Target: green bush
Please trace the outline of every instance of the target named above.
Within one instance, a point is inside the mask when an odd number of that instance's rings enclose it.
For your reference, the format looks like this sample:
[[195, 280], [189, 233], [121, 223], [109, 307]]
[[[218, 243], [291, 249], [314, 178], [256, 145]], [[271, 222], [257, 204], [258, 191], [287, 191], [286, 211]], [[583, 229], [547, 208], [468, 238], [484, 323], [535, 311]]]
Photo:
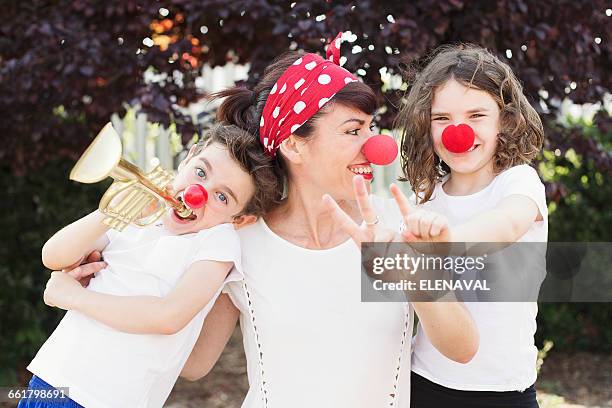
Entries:
[[[539, 167], [540, 173], [548, 184], [549, 208], [549, 241], [612, 241], [612, 212], [609, 207], [612, 196], [612, 186], [609, 173], [598, 171], [593, 159], [579, 156], [570, 148], [563, 152], [544, 151], [542, 161]], [[612, 304], [608, 303], [543, 303], [539, 308], [536, 342], [540, 348], [546, 340], [552, 340], [556, 350], [577, 350], [607, 352], [612, 351]], [[612, 134], [603, 132], [587, 122], [570, 123], [582, 129], [582, 137], [587, 138], [596, 143], [604, 150], [609, 151], [612, 147]]]
[[47, 164], [43, 170], [29, 172], [19, 177], [12, 175], [7, 166], [0, 169], [0, 189], [5, 195], [1, 203], [0, 229], [4, 238], [0, 251], [0, 304], [0, 384], [13, 384], [24, 379], [23, 370], [59, 321], [64, 312], [46, 306], [41, 299], [48, 275], [41, 262], [41, 247], [48, 238], [59, 229], [97, 207], [98, 200], [108, 184], [83, 185], [68, 180], [68, 175], [73, 162], [56, 161]]
[[536, 336], [536, 343], [540, 349], [546, 340], [552, 340], [555, 350], [576, 351], [612, 352], [612, 327], [609, 323], [612, 319], [612, 306], [608, 303], [549, 303], [547, 304], [540, 304], [538, 316], [538, 330]]

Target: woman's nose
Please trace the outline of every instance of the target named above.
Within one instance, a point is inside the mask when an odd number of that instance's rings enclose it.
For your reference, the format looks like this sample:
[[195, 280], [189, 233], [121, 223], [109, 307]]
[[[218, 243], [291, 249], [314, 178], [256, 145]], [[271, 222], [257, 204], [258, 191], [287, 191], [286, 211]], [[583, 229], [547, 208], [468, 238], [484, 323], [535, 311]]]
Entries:
[[397, 156], [398, 152], [398, 147], [396, 142], [391, 136], [379, 134], [371, 137], [367, 140], [363, 146], [362, 151], [369, 162], [378, 165], [387, 165], [393, 162]]

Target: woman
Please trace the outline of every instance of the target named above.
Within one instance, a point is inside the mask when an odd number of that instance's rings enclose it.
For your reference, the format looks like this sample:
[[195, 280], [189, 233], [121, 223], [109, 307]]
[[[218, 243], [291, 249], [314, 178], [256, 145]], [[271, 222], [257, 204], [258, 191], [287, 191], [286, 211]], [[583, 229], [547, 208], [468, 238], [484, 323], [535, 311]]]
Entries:
[[[374, 230], [398, 230], [402, 216], [392, 201], [373, 197], [372, 206], [361, 212], [353, 192], [353, 177], [357, 174], [371, 175], [370, 161], [363, 154], [363, 146], [372, 135], [372, 116], [377, 107], [374, 92], [346, 70], [313, 54], [288, 53], [279, 58], [267, 68], [261, 81], [253, 90], [234, 88], [221, 93], [226, 98], [219, 109], [218, 119], [235, 124], [259, 136], [265, 149], [278, 158], [279, 169], [287, 182], [286, 198], [276, 208], [255, 224], [239, 231], [243, 249], [243, 267], [247, 276], [244, 283], [229, 286], [211, 311], [182, 375], [190, 379], [200, 378], [212, 368], [231, 334], [239, 315], [244, 339], [250, 388], [242, 407], [372, 407], [409, 405], [410, 343], [412, 332], [412, 308], [406, 303], [361, 303], [360, 252], [342, 222], [321, 198], [328, 193], [353, 223], [362, 224], [363, 239], [373, 238]], [[469, 314], [461, 303], [414, 303], [414, 308], [430, 340], [442, 354], [457, 362], [468, 362], [477, 350], [478, 335]], [[331, 62], [338, 62], [337, 42], [331, 44]], [[331, 94], [326, 85], [336, 85]]]

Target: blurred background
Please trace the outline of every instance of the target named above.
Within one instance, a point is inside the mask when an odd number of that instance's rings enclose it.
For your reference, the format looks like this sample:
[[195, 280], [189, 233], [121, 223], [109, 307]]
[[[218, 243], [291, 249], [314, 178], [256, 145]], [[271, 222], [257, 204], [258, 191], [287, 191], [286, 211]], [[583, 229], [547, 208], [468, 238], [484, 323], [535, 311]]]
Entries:
[[[546, 130], [546, 146], [535, 164], [545, 184], [549, 206], [549, 241], [611, 241], [612, 107], [610, 68], [612, 5], [609, 1], [524, 0], [304, 1], [251, 1], [181, 0], [165, 1], [5, 0], [0, 3], [0, 191], [5, 191], [0, 213], [0, 386], [24, 385], [30, 376], [24, 369], [64, 313], [45, 306], [41, 297], [48, 275], [40, 262], [41, 245], [58, 229], [95, 208], [108, 183], [82, 185], [69, 181], [67, 175], [80, 154], [104, 124], [111, 120], [123, 138], [126, 158], [146, 169], [151, 157], [158, 157], [164, 167], [174, 169], [191, 143], [213, 122], [215, 103], [206, 103], [206, 95], [237, 83], [255, 84], [266, 66], [287, 49], [322, 53], [325, 42], [343, 30], [342, 64], [378, 92], [382, 107], [376, 121], [381, 131], [397, 135], [392, 123], [407, 86], [401, 73], [438, 45], [456, 42], [471, 42], [485, 46], [513, 67], [534, 107], [541, 114]], [[540, 304], [537, 337], [541, 370], [537, 386], [542, 407], [612, 407], [612, 306], [604, 303]], [[217, 366], [209, 376], [196, 382], [179, 381], [168, 403], [169, 407], [239, 407], [247, 387], [245, 362], [238, 330]], [[398, 164], [376, 171], [374, 190], [386, 195], [385, 186], [399, 175]]]

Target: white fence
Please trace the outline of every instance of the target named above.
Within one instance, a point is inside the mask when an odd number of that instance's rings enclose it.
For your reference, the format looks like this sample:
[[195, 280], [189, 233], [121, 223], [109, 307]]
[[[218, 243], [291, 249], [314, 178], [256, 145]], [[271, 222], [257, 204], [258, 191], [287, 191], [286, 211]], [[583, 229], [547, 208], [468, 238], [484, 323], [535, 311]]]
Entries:
[[[111, 120], [113, 125], [122, 138], [124, 150], [123, 154], [126, 159], [143, 169], [147, 170], [151, 169], [151, 160], [156, 157], [163, 168], [175, 170], [185, 154], [179, 135], [172, 128], [168, 129], [159, 124], [148, 122], [146, 114], [137, 112], [137, 107], [133, 107], [123, 119], [114, 114]], [[229, 63], [222, 67], [204, 67], [202, 76], [197, 79], [196, 85], [208, 93], [216, 92], [234, 85], [236, 81], [245, 79], [248, 72], [248, 66], [241, 66]], [[389, 196], [388, 187], [391, 182], [395, 181], [400, 173], [399, 161], [397, 158], [391, 165], [383, 167], [375, 166], [372, 187], [374, 193], [384, 196]], [[209, 110], [217, 106], [219, 102], [194, 104], [186, 111], [194, 120], [204, 111]], [[406, 193], [408, 189], [405, 183], [401, 183]]]

